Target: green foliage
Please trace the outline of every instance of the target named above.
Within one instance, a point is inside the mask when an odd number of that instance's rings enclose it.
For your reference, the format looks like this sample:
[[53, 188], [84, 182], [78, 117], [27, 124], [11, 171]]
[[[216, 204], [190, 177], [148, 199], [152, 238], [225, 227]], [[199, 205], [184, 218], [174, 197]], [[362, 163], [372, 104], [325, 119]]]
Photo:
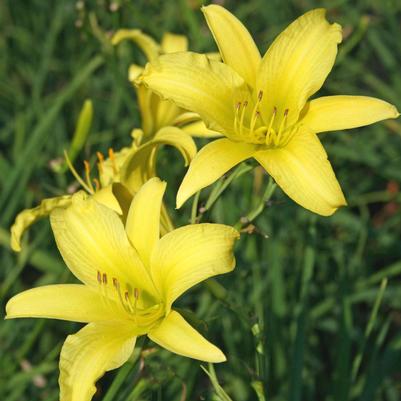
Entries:
[[[192, 218], [241, 226], [243, 234], [237, 249], [237, 268], [232, 274], [199, 287], [184, 296], [178, 307], [195, 312], [185, 317], [225, 351], [229, 362], [210, 368], [211, 382], [200, 367], [200, 362], [175, 356], [142, 339], [130, 361], [119, 370], [109, 373], [99, 381], [96, 400], [115, 401], [171, 400], [298, 401], [304, 400], [345, 401], [401, 401], [401, 206], [401, 124], [396, 120], [349, 132], [325, 134], [323, 141], [350, 205], [329, 218], [317, 217], [295, 205], [277, 189], [271, 198], [267, 177], [251, 163], [239, 167], [226, 190], [224, 180], [201, 192], [192, 214]], [[38, 204], [42, 198], [63, 194], [74, 182], [73, 176], [61, 169], [63, 149], [70, 149], [79, 114], [86, 98], [92, 99], [94, 112], [90, 135], [76, 159], [76, 167], [86, 158], [94, 165], [96, 150], [106, 152], [110, 142], [115, 149], [130, 143], [130, 129], [141, 126], [134, 92], [126, 77], [129, 62], [144, 62], [143, 56], [128, 43], [112, 48], [107, 41], [110, 33], [121, 27], [139, 28], [159, 39], [165, 30], [189, 35], [191, 50], [210, 51], [216, 50], [199, 10], [200, 0], [115, 0], [59, 1], [55, 2], [3, 0], [0, 4], [0, 237], [1, 251], [0, 290], [1, 318], [8, 298], [25, 289], [39, 285], [74, 281], [57, 251], [47, 221], [39, 222], [25, 239], [21, 254], [10, 252], [8, 230], [17, 212]], [[325, 94], [362, 94], [380, 97], [401, 108], [401, 25], [401, 2], [394, 0], [335, 0], [253, 0], [242, 2], [231, 0], [223, 3], [250, 27], [262, 52], [281, 29], [298, 15], [316, 6], [327, 7], [329, 18], [343, 24], [345, 36], [335, 67], [321, 93]], [[58, 400], [58, 355], [64, 338], [78, 329], [78, 323], [26, 319], [0, 322], [0, 399], [5, 401]], [[191, 217], [191, 200], [179, 211], [173, 211], [174, 197], [184, 171], [181, 158], [167, 148], [159, 159], [159, 170], [168, 182], [167, 200], [175, 221], [185, 225]]]

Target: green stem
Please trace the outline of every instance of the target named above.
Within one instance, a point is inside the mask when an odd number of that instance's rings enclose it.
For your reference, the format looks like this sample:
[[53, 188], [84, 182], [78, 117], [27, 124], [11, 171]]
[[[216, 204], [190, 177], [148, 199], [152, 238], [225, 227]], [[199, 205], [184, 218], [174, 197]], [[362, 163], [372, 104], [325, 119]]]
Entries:
[[239, 230], [245, 225], [250, 223], [258, 217], [263, 211], [267, 203], [271, 198], [277, 186], [273, 179], [270, 177], [266, 188], [264, 193], [261, 198], [259, 203], [244, 217], [243, 217], [235, 224], [235, 228]]

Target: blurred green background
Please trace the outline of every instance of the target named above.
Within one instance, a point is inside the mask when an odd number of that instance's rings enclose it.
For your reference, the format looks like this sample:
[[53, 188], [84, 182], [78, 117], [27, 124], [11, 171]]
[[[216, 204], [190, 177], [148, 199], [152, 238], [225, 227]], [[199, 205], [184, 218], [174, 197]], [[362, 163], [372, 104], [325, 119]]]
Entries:
[[[223, 349], [230, 361], [214, 367], [221, 386], [233, 401], [292, 401], [401, 400], [401, 168], [401, 123], [392, 120], [362, 129], [322, 135], [323, 142], [350, 205], [329, 218], [317, 217], [295, 205], [278, 189], [254, 223], [253, 233], [244, 233], [236, 249], [237, 269], [229, 276], [217, 278], [222, 287], [200, 285], [180, 299], [177, 306], [195, 312], [192, 323]], [[0, 287], [1, 319], [7, 299], [25, 289], [49, 283], [69, 282], [73, 280], [56, 249], [47, 219], [37, 224], [25, 238], [23, 253], [16, 255], [9, 250], [9, 228], [16, 214], [46, 197], [62, 194], [75, 182], [69, 172], [56, 172], [64, 148], [68, 150], [83, 101], [89, 97], [94, 103], [94, 119], [90, 136], [75, 164], [80, 172], [83, 159], [94, 161], [95, 152], [130, 144], [130, 129], [140, 126], [134, 91], [126, 77], [130, 62], [144, 63], [144, 56], [129, 42], [112, 49], [107, 39], [117, 28], [138, 28], [160, 40], [164, 30], [188, 35], [192, 51], [215, 51], [215, 46], [200, 11], [201, 0], [156, 0], [83, 1], [1, 0], [0, 5], [0, 232], [1, 254]], [[327, 7], [329, 19], [341, 23], [345, 37], [334, 68], [321, 94], [361, 94], [383, 98], [401, 108], [401, 1], [371, 1], [253, 0], [218, 2], [236, 14], [250, 30], [263, 54], [271, 40], [293, 19], [313, 7]], [[39, 319], [0, 322], [0, 399], [6, 401], [58, 400], [58, 354], [66, 336], [78, 330], [79, 324]], [[119, 370], [108, 373], [99, 383], [95, 400], [114, 401], [153, 400], [227, 400], [199, 367], [201, 363], [168, 353], [143, 339], [134, 358]], [[202, 220], [234, 224], [258, 205], [268, 177], [257, 168], [237, 178]], [[168, 182], [167, 202], [178, 225], [189, 222], [191, 200], [179, 212], [173, 210], [175, 193], [185, 171], [178, 152], [165, 148], [159, 158], [159, 170]], [[200, 202], [203, 206], [210, 189], [202, 191]], [[141, 364], [134, 361], [141, 351]]]

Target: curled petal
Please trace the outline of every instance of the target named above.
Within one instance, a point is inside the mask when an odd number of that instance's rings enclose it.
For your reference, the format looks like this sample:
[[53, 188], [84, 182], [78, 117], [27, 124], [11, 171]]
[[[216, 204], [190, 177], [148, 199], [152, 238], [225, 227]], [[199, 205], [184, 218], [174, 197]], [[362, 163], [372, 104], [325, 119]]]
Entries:
[[119, 29], [113, 36], [111, 41], [113, 45], [117, 45], [124, 40], [130, 40], [134, 42], [144, 53], [149, 61], [156, 59], [160, 53], [160, 47], [154, 39], [137, 29]]
[[71, 204], [71, 198], [70, 194], [65, 196], [55, 197], [42, 200], [39, 206], [31, 209], [27, 209], [18, 214], [16, 218], [14, 223], [11, 228], [11, 248], [16, 252], [21, 251], [21, 238], [24, 232], [33, 224], [40, 219], [47, 216], [56, 208], [64, 208]]

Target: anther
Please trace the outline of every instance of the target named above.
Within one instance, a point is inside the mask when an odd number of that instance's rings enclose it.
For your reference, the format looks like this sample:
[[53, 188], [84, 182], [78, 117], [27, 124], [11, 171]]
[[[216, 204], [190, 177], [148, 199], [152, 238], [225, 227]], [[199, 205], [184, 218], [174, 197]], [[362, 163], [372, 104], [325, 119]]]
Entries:
[[243, 106], [245, 109], [247, 107], [248, 103], [248, 101], [244, 101]]
[[96, 191], [98, 191], [100, 188], [100, 183], [98, 179], [96, 178], [94, 178], [93, 181], [94, 182]]
[[138, 288], [134, 288], [134, 297], [137, 301], [139, 298], [139, 290]]
[[114, 152], [112, 148], [110, 148], [108, 149], [109, 159], [111, 160], [113, 171], [116, 175], [118, 171], [116, 164]]
[[108, 282], [106, 273], [103, 273], [102, 278], [102, 280], [103, 284], [107, 285]]
[[88, 161], [86, 160], [84, 160], [85, 173], [86, 172], [88, 174], [90, 174], [90, 165]]
[[99, 161], [97, 165], [98, 167], [99, 173], [103, 173], [103, 169], [104, 157], [102, 153], [98, 152], [96, 152], [96, 154], [98, 158]]
[[260, 102], [262, 100], [263, 96], [263, 92], [261, 89], [258, 94], [258, 101]]
[[237, 102], [235, 107], [237, 111], [238, 110], [239, 110], [241, 106], [241, 102]]
[[100, 285], [102, 283], [102, 279], [100, 271], [97, 271], [97, 280]]
[[91, 189], [92, 193], [95, 192], [95, 191], [90, 178], [90, 172], [91, 170], [89, 162], [86, 160], [84, 160], [85, 173], [86, 181], [88, 185]]

